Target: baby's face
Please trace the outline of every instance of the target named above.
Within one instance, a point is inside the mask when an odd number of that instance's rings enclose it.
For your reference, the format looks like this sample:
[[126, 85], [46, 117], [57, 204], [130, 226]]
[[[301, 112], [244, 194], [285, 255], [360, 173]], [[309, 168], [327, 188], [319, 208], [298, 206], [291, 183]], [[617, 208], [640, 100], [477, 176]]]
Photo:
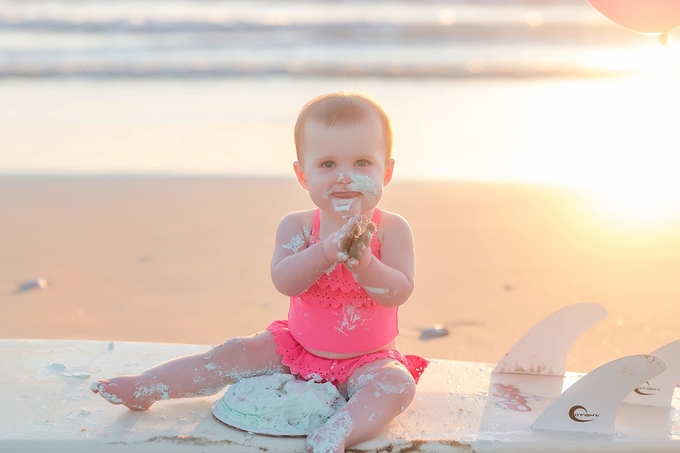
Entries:
[[377, 117], [370, 115], [354, 125], [335, 125], [329, 127], [320, 122], [312, 120], [305, 125], [301, 162], [295, 162], [295, 170], [301, 185], [309, 191], [312, 201], [323, 210], [344, 217], [367, 212], [377, 205], [382, 195], [383, 188], [391, 178], [394, 161], [386, 158], [385, 144], [380, 123]]

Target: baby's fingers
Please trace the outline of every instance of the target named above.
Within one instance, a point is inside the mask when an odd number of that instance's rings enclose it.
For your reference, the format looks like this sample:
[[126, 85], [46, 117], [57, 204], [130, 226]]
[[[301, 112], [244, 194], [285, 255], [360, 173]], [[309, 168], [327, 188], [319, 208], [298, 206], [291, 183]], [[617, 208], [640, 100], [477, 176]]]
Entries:
[[357, 216], [353, 216], [355, 217], [350, 218], [337, 233], [337, 239], [336, 244], [341, 251], [347, 252], [351, 246], [355, 238], [358, 233], [357, 231], [359, 227], [358, 220]]
[[340, 237], [344, 237], [353, 236], [356, 228], [359, 222], [359, 215], [353, 216], [349, 218], [347, 222], [341, 228], [338, 233]]

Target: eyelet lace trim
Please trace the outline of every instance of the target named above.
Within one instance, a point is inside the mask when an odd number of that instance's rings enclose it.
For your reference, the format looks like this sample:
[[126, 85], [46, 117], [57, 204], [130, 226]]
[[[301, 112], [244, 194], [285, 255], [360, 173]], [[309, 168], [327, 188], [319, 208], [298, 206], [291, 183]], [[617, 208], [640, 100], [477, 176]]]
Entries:
[[369, 307], [377, 304], [360, 285], [356, 281], [349, 270], [340, 262], [330, 273], [322, 275], [309, 289], [298, 296], [303, 302], [317, 303], [324, 307], [332, 306], [334, 308], [351, 304], [357, 307]]

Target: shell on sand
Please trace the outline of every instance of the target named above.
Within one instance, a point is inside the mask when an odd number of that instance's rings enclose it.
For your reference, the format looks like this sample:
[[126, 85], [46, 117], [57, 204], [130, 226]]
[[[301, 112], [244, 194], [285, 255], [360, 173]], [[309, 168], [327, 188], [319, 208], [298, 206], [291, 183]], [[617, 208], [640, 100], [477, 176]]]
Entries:
[[18, 292], [21, 292], [36, 289], [43, 289], [47, 287], [47, 282], [44, 278], [40, 277], [25, 281], [19, 284]]

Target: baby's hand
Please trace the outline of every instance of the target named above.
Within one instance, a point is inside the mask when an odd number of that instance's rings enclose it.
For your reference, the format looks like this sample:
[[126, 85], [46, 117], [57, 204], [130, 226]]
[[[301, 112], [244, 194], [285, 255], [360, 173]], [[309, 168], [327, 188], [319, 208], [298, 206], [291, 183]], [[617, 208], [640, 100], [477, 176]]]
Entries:
[[357, 215], [350, 218], [341, 229], [329, 236], [324, 242], [324, 252], [327, 259], [332, 262], [346, 262], [349, 258], [349, 250], [356, 236], [360, 235], [361, 231], [359, 225], [360, 215]]
[[355, 272], [360, 272], [365, 269], [370, 261], [370, 244], [372, 236], [376, 232], [376, 227], [374, 223], [369, 221], [363, 226], [361, 215], [357, 215], [350, 218], [344, 226], [338, 231], [325, 240], [324, 245], [324, 251], [329, 261], [341, 262], [345, 262], [347, 266]]
[[355, 238], [350, 247], [348, 253], [349, 257], [345, 264], [346, 264], [347, 268], [354, 273], [359, 273], [365, 270], [371, 262], [371, 253], [370, 246], [373, 234], [376, 232], [376, 227], [373, 222], [369, 222], [359, 236]]

